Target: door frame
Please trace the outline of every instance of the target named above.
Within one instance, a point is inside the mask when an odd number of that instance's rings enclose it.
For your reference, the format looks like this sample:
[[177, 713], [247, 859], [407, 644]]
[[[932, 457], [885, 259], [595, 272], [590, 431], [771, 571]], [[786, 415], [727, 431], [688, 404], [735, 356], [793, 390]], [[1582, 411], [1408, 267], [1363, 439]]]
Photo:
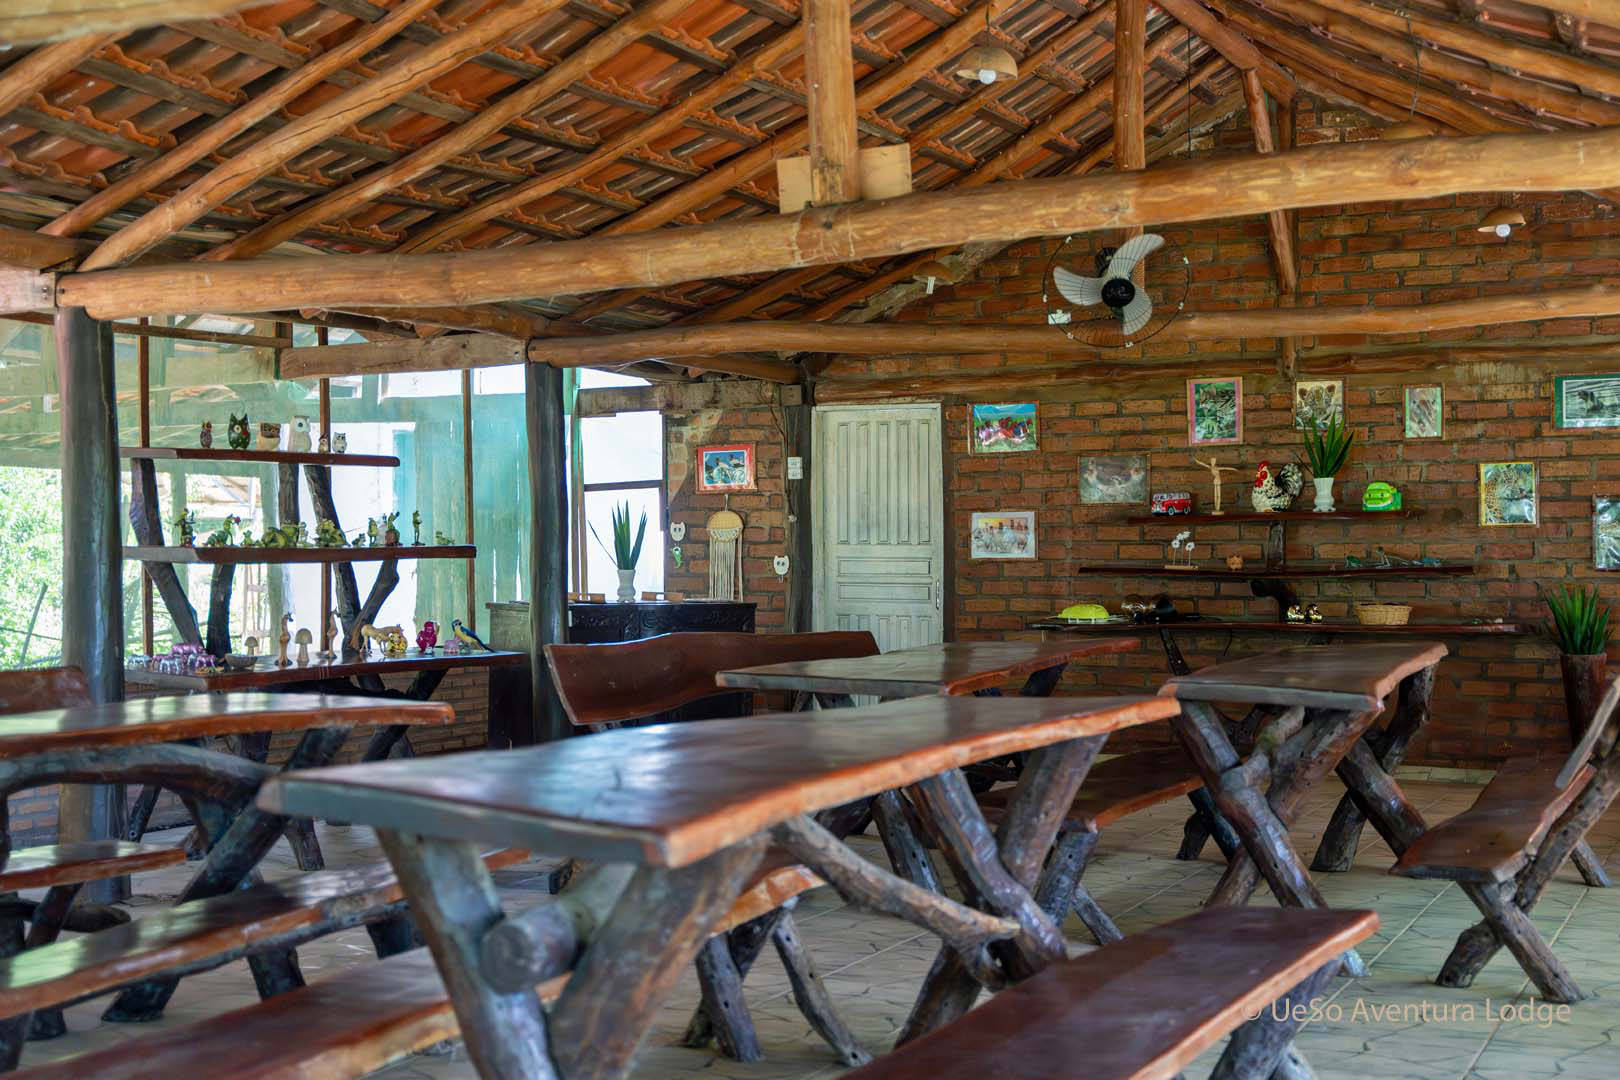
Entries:
[[833, 577], [824, 563], [827, 548], [821, 541], [828, 516], [822, 512], [826, 465], [821, 442], [824, 428], [823, 415], [903, 408], [932, 409], [936, 424], [941, 466], [938, 482], [940, 516], [938, 521], [942, 552], [941, 578], [942, 592], [940, 611], [942, 641], [955, 641], [955, 542], [948, 529], [952, 516], [950, 489], [945, 477], [949, 461], [943, 402], [924, 401], [875, 402], [813, 405], [811, 417], [811, 499], [812, 515], [810, 543], [813, 578], [810, 627], [818, 627], [825, 602], [825, 591]]

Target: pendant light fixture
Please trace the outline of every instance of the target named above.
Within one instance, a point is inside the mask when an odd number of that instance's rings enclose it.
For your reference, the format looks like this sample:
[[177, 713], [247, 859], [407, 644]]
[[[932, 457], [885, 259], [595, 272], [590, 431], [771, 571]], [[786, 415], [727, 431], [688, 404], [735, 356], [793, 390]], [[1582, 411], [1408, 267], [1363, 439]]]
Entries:
[[1526, 226], [1526, 220], [1522, 212], [1511, 206], [1502, 206], [1488, 212], [1477, 227], [1477, 231], [1484, 233], [1493, 233], [1500, 238], [1505, 239], [1509, 237], [1514, 227]]
[[991, 5], [986, 3], [986, 44], [973, 47], [964, 54], [955, 73], [957, 77], [967, 80], [974, 80], [987, 85], [1002, 80], [1016, 79], [1018, 75], [1016, 60], [1008, 50], [992, 44], [991, 27]]
[[951, 283], [953, 279], [953, 272], [948, 266], [936, 260], [930, 260], [916, 269], [913, 276], [915, 280], [925, 284], [926, 296], [934, 293], [937, 282]]

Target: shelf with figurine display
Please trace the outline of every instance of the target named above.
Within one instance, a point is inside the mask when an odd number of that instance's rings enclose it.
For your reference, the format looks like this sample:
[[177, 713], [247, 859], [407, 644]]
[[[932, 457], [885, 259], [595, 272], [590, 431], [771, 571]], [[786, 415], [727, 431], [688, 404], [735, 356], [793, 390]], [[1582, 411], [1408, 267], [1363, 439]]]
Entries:
[[389, 546], [331, 547], [149, 546], [133, 546], [125, 549], [125, 559], [145, 562], [179, 564], [291, 564], [348, 563], [397, 559], [471, 559], [477, 556], [475, 545], [416, 545], [402, 544]]
[[363, 653], [346, 649], [337, 659], [314, 658], [310, 664], [280, 666], [274, 654], [249, 658], [245, 666], [219, 666], [189, 667], [164, 663], [162, 658], [143, 659], [133, 658], [124, 671], [128, 682], [170, 689], [213, 692], [249, 689], [322, 681], [348, 679], [364, 675], [382, 676], [473, 667], [496, 667], [520, 665], [528, 662], [528, 653], [504, 650], [489, 651], [464, 647], [452, 652], [446, 644], [436, 648], [425, 650], [412, 648], [394, 657], [374, 651]]
[[183, 447], [122, 447], [119, 454], [126, 459], [201, 461], [237, 463], [395, 468], [401, 465], [399, 457], [384, 455], [282, 450], [239, 450], [220, 448]]
[[1403, 508], [1391, 510], [1337, 509], [1331, 512], [1318, 512], [1309, 510], [1257, 511], [1227, 511], [1217, 515], [1208, 513], [1138, 514], [1127, 516], [1124, 520], [1126, 524], [1141, 525], [1170, 526], [1264, 523], [1342, 521], [1360, 521], [1380, 519], [1407, 519], [1418, 516], [1421, 510]]

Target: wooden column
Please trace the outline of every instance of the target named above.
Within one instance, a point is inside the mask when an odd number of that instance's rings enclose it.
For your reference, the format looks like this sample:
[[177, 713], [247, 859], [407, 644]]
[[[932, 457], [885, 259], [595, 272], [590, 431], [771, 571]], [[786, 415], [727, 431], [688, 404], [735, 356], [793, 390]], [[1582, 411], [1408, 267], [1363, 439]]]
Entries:
[[1116, 20], [1114, 62], [1114, 154], [1116, 171], [1142, 169], [1146, 163], [1144, 124], [1144, 85], [1147, 0], [1115, 0]]
[[[124, 661], [119, 464], [112, 327], [92, 319], [80, 308], [60, 310], [55, 323], [58, 382], [61, 406], [61, 464], [63, 495], [63, 662], [83, 669], [93, 698], [98, 704], [124, 698]], [[63, 785], [59, 805], [59, 842], [122, 837], [126, 815], [123, 785]], [[110, 902], [130, 895], [127, 876], [87, 884], [83, 893], [94, 902]]]
[[805, 0], [806, 32], [805, 61], [809, 88], [808, 107], [811, 201], [814, 206], [850, 202], [860, 198], [859, 152], [851, 41], [850, 0]]
[[[150, 337], [142, 336], [138, 340], [139, 424], [139, 446], [149, 448], [151, 435], [150, 362]], [[143, 564], [141, 574], [142, 652], [150, 657], [154, 650], [154, 627], [153, 582], [149, 571]], [[140, 323], [144, 324], [148, 321], [143, 318]]]
[[[461, 386], [462, 396], [464, 506], [465, 544], [475, 545], [475, 519], [473, 453], [473, 418], [472, 414], [473, 374], [470, 369], [462, 372]], [[466, 601], [466, 626], [476, 632], [477, 616], [476, 556], [467, 560]]]
[[783, 407], [787, 455], [799, 457], [803, 464], [802, 480], [784, 479], [786, 553], [790, 560], [783, 630], [790, 633], [803, 633], [812, 631], [814, 582], [813, 521], [811, 475], [813, 448], [812, 405]]
[[513, 744], [554, 740], [565, 736], [568, 726], [541, 650], [545, 644], [566, 641], [566, 581], [568, 566], [565, 436], [566, 424], [563, 399], [564, 371], [547, 365], [527, 364], [525, 370], [525, 396], [531, 499], [531, 561], [530, 588], [532, 709], [531, 730], [526, 736], [513, 725]]

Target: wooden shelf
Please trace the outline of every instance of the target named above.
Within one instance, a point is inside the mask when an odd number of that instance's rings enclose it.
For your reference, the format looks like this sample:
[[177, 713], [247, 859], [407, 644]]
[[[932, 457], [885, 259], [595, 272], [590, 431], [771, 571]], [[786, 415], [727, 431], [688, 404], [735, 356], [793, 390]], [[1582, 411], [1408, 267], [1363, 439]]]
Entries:
[[125, 559], [145, 562], [183, 564], [327, 564], [407, 559], [473, 559], [478, 552], [475, 545], [429, 546], [402, 545], [389, 547], [277, 548], [142, 546], [125, 547]]
[[1030, 623], [1030, 628], [1056, 632], [1091, 634], [1147, 633], [1163, 630], [1175, 631], [1254, 632], [1409, 635], [1414, 636], [1497, 636], [1534, 634], [1537, 628], [1524, 623], [1416, 622], [1398, 626], [1365, 624], [1347, 621], [1327, 621], [1315, 623], [1299, 623], [1247, 618], [1230, 619], [1209, 618], [1205, 619], [1185, 619], [1161, 623], [1112, 622], [1108, 623], [1080, 624], [1051, 619]]
[[[308, 665], [276, 666], [274, 655], [257, 657], [253, 668], [206, 674], [153, 671], [141, 663], [126, 666], [126, 680], [138, 684], [177, 689], [205, 691], [226, 691], [346, 678], [362, 675], [386, 675], [470, 667], [487, 667], [516, 665], [528, 662], [528, 654], [514, 651], [444, 653], [442, 647], [429, 657], [412, 648], [402, 657], [364, 656], [347, 651], [335, 661], [314, 660]], [[296, 646], [289, 650], [290, 657], [296, 660]]]
[[1183, 570], [1166, 569], [1162, 563], [1126, 563], [1120, 562], [1077, 567], [1070, 572], [1076, 575], [1104, 575], [1172, 578], [1236, 580], [1375, 577], [1412, 578], [1472, 576], [1475, 572], [1474, 564], [1446, 564], [1439, 566], [1406, 566], [1346, 568], [1337, 564], [1293, 564], [1272, 568], [1259, 565], [1236, 570], [1213, 566], [1197, 566]]
[[1165, 515], [1142, 514], [1125, 517], [1127, 524], [1170, 526], [1175, 525], [1204, 525], [1230, 523], [1253, 523], [1314, 522], [1380, 519], [1407, 519], [1418, 515], [1420, 511], [1413, 509], [1381, 511], [1343, 509], [1321, 513], [1308, 510], [1293, 510], [1272, 512], [1242, 511], [1225, 512], [1219, 515], [1204, 513]]
[[123, 458], [307, 465], [375, 467], [399, 467], [400, 459], [395, 456], [307, 452], [236, 450], [193, 447], [121, 447], [120, 454]]

